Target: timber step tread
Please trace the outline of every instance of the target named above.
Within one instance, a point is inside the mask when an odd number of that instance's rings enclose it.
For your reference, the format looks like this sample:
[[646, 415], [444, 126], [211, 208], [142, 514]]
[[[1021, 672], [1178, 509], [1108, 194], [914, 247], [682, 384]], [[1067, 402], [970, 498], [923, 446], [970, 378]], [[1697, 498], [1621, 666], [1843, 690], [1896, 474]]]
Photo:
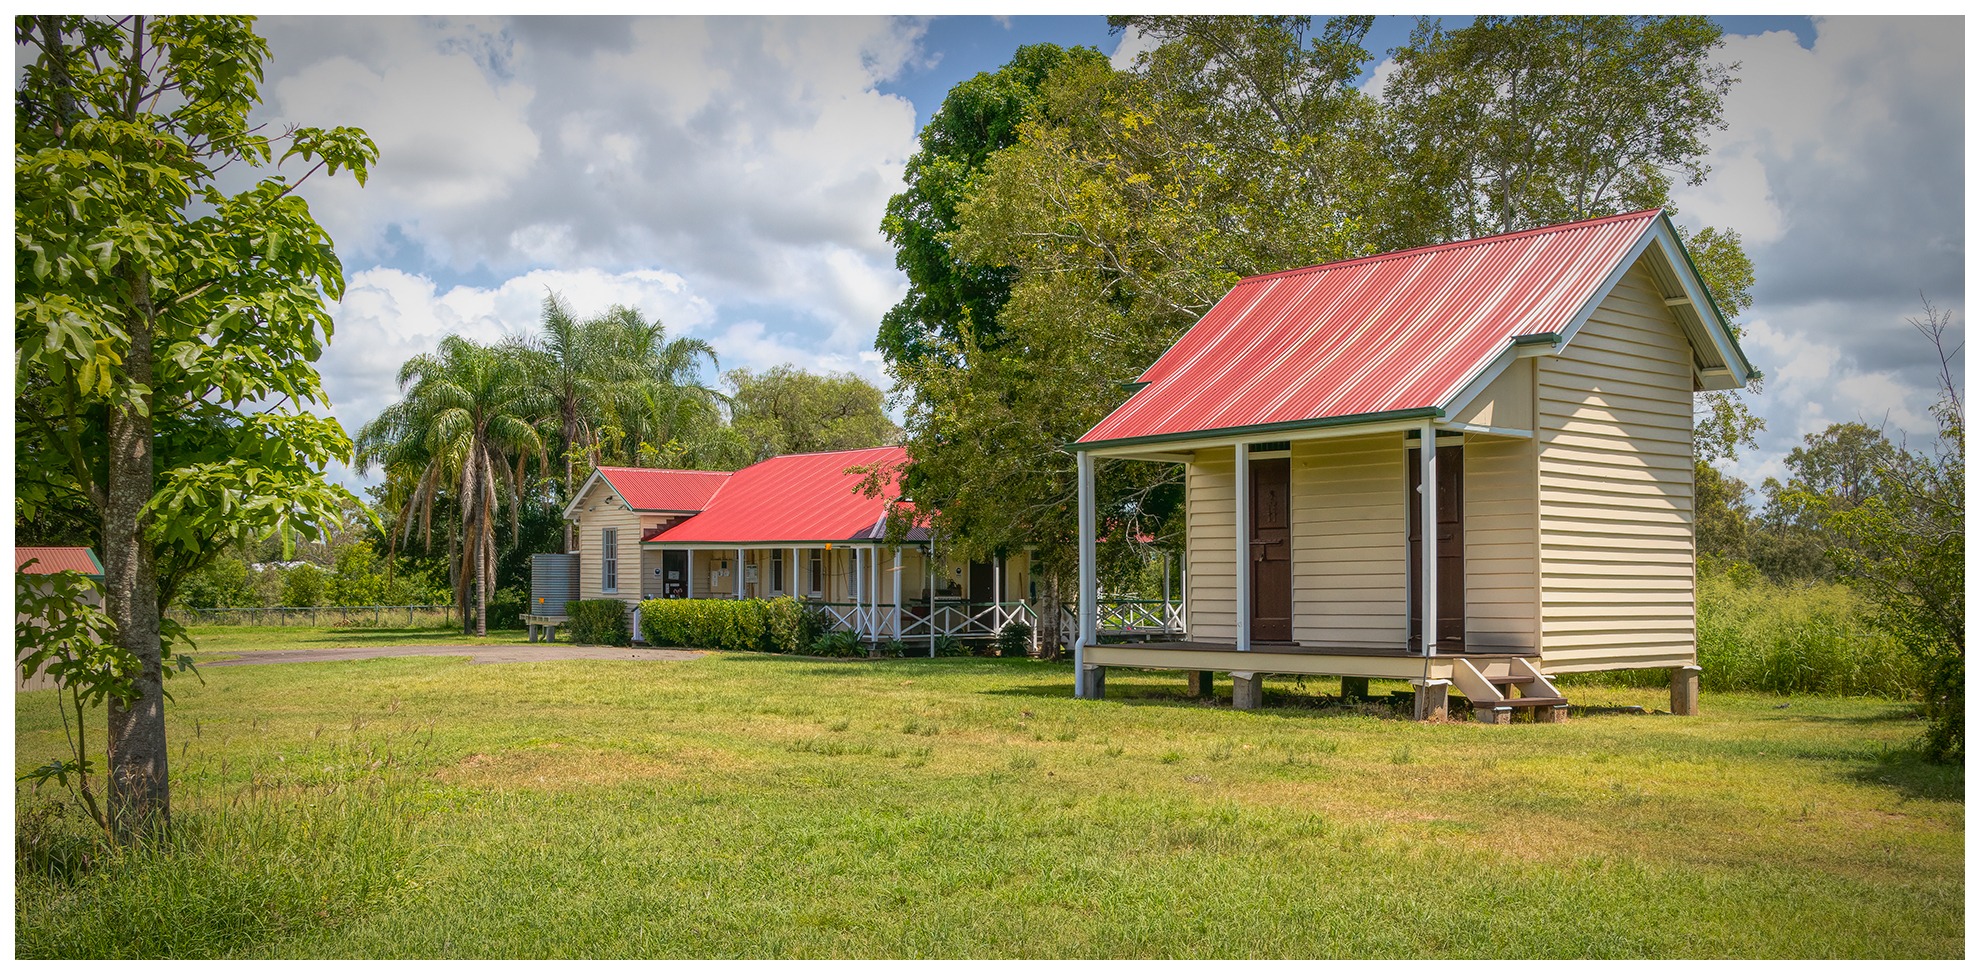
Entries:
[[1564, 697], [1515, 697], [1496, 701], [1472, 702], [1474, 707], [1526, 707], [1559, 706], [1569, 703]]
[[1536, 679], [1529, 675], [1506, 674], [1506, 675], [1487, 676], [1486, 680], [1490, 683], [1496, 685], [1506, 685], [1530, 683]]

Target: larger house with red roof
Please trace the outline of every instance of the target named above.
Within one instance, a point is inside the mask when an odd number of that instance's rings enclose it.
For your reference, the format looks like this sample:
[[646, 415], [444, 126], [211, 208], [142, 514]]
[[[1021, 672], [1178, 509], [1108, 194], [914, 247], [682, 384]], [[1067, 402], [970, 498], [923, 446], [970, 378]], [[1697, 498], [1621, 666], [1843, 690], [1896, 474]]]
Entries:
[[973, 563], [943, 557], [922, 528], [911, 528], [901, 540], [887, 540], [887, 518], [901, 503], [899, 480], [908, 455], [901, 446], [778, 456], [731, 473], [600, 467], [576, 494], [564, 514], [575, 526], [580, 599], [618, 599], [632, 605], [650, 598], [800, 598], [818, 605], [839, 625], [872, 640], [990, 636], [1014, 619], [1031, 620], [1029, 559], [1025, 553]]
[[1674, 711], [1696, 710], [1692, 413], [1695, 391], [1737, 389], [1756, 377], [1663, 212], [1644, 211], [1243, 279], [1134, 383], [1130, 398], [1072, 445], [1079, 461], [1082, 607], [1095, 607], [1093, 465], [1115, 458], [1183, 464], [1187, 472], [1186, 639], [1157, 644], [1102, 644], [1092, 610], [1077, 621], [1078, 695], [1099, 697], [1107, 667], [1186, 670], [1201, 691], [1216, 670], [1232, 674], [1235, 704], [1257, 707], [1264, 673], [1338, 675], [1351, 694], [1376, 677], [1413, 682], [1420, 716], [1442, 713], [1454, 686], [1484, 720], [1506, 720], [1518, 709], [1552, 720], [1566, 705], [1551, 676], [1571, 671], [1670, 668]]

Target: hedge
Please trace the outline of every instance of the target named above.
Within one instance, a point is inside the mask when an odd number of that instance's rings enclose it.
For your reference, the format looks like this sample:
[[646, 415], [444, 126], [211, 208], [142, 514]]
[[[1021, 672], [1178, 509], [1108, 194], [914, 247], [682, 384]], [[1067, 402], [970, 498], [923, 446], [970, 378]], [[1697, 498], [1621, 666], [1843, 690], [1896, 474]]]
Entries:
[[649, 645], [723, 650], [786, 653], [806, 653], [822, 628], [816, 614], [794, 597], [780, 597], [774, 600], [654, 599], [641, 603], [641, 634]]
[[572, 600], [565, 605], [568, 631], [571, 642], [579, 644], [625, 646], [630, 644], [626, 605], [617, 599]]

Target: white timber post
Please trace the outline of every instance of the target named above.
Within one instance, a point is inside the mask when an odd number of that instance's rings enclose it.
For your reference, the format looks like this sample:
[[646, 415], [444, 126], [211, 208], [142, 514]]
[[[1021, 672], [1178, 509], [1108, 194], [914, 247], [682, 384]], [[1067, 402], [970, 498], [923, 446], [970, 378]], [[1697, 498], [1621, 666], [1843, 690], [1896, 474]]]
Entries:
[[1003, 558], [999, 555], [993, 554], [992, 558], [993, 578], [993, 599], [992, 618], [991, 622], [993, 634], [1000, 634], [1003, 627], [1003, 587], [1002, 580]]
[[744, 598], [743, 570], [744, 566], [744, 549], [737, 547], [734, 567], [735, 589], [735, 597], [739, 600]]
[[1437, 577], [1437, 501], [1436, 432], [1432, 422], [1426, 420], [1421, 431], [1419, 499], [1421, 532], [1419, 559], [1421, 564], [1421, 585], [1417, 603], [1422, 624], [1423, 656], [1435, 657], [1438, 624]]
[[927, 571], [927, 589], [925, 594], [928, 602], [929, 656], [934, 658], [937, 634], [935, 591], [935, 564], [932, 540], [924, 552], [925, 567]]
[[693, 558], [694, 550], [689, 547], [686, 551], [685, 586], [685, 598], [694, 599], [694, 579]]
[[790, 552], [785, 579], [785, 593], [797, 598], [801, 592], [807, 591], [800, 588], [798, 581], [800, 576], [799, 561], [799, 551], [798, 547], [793, 547]]
[[901, 604], [902, 592], [903, 553], [900, 547], [895, 547], [893, 555], [893, 616], [892, 627], [893, 639], [899, 641], [902, 635], [902, 608]]
[[864, 637], [863, 602], [863, 588], [860, 575], [861, 567], [861, 550], [854, 546], [850, 551], [848, 557], [851, 565], [849, 577], [849, 599], [854, 603], [853, 628], [856, 635]]
[[1236, 628], [1235, 650], [1251, 651], [1252, 577], [1249, 539], [1252, 516], [1250, 508], [1249, 444], [1240, 443], [1235, 446], [1234, 565]]
[[[1074, 647], [1076, 697], [1084, 698], [1090, 696], [1084, 666], [1084, 649], [1094, 642], [1097, 617], [1097, 562], [1095, 524], [1096, 490], [1093, 455], [1089, 452], [1083, 450], [1077, 454], [1078, 537], [1078, 624]], [[1054, 620], [1049, 623], [1055, 627], [1058, 621]]]

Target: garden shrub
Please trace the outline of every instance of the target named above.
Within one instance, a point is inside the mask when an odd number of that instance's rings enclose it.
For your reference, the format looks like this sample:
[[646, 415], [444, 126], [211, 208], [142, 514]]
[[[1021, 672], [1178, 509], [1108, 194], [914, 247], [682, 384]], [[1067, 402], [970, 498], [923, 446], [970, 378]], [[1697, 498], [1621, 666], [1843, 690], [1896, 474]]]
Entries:
[[571, 641], [577, 644], [624, 646], [631, 643], [625, 604], [618, 600], [598, 599], [594, 600], [576, 600], [566, 603], [567, 626]]
[[996, 638], [995, 645], [1000, 655], [1006, 657], [1028, 656], [1033, 631], [1029, 624], [1021, 621], [1008, 622]]
[[822, 626], [820, 614], [795, 598], [783, 597], [772, 600], [652, 599], [641, 603], [641, 633], [650, 645], [741, 651], [788, 653], [802, 651], [811, 646]]
[[487, 606], [487, 626], [491, 629], [514, 629], [522, 626], [521, 618], [529, 602], [529, 594], [523, 586], [511, 586], [499, 589], [492, 593]]
[[866, 656], [866, 651], [862, 643], [853, 632], [840, 630], [821, 634], [810, 647], [810, 653], [815, 656], [836, 657], [859, 657]]

